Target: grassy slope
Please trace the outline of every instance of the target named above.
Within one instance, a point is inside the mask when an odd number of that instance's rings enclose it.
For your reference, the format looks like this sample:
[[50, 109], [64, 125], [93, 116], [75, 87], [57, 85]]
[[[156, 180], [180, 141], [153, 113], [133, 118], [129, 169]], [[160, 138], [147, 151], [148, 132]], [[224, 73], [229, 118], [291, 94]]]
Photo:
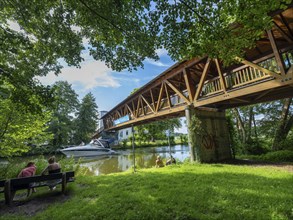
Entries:
[[[64, 203], [54, 204], [44, 211], [37, 214], [33, 219], [210, 219], [293, 219], [293, 173], [267, 168], [225, 165], [195, 165], [185, 164], [166, 167], [140, 170], [134, 174], [129, 172], [95, 177], [78, 177], [70, 193], [72, 198]], [[4, 215], [0, 219], [27, 219], [27, 216]]]

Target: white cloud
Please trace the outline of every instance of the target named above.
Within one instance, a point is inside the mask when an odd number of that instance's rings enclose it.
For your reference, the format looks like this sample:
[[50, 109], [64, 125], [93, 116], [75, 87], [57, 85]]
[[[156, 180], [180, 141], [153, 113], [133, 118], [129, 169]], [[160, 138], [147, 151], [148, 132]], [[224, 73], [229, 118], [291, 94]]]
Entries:
[[166, 67], [170, 65], [163, 63], [160, 61], [156, 61], [152, 59], [146, 58], [148, 59], [144, 60], [150, 64], [161, 67]]
[[162, 48], [163, 49], [157, 49], [156, 52], [158, 55], [159, 56], [161, 57], [162, 56], [168, 55], [168, 53], [166, 49]]
[[42, 83], [48, 85], [52, 84], [57, 81], [68, 81], [70, 84], [82, 86], [84, 90], [89, 90], [96, 87], [113, 87], [115, 88], [120, 87], [120, 84], [116, 78], [112, 74], [112, 70], [106, 66], [103, 62], [97, 61], [89, 61], [81, 64], [81, 68], [69, 67], [64, 68], [61, 73], [57, 76], [52, 73], [48, 74], [46, 77], [42, 77], [38, 78]]

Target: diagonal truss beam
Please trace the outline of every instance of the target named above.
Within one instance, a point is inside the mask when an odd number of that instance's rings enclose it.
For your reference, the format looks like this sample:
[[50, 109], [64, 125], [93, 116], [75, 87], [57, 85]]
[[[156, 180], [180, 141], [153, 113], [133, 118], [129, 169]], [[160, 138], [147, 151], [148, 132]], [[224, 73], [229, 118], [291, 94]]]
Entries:
[[278, 65], [280, 69], [282, 75], [284, 76], [286, 74], [286, 70], [283, 59], [280, 54], [278, 50], [278, 48], [273, 34], [272, 30], [268, 30], [267, 32], [272, 48]]
[[219, 62], [218, 58], [217, 60], [216, 58], [215, 61], [217, 69], [220, 79], [221, 86], [224, 92], [226, 93], [227, 88], [224, 78]]
[[278, 74], [274, 72], [259, 66], [260, 65], [258, 65], [246, 60], [242, 60], [241, 58], [237, 57], [235, 59], [246, 65], [259, 70], [269, 75], [278, 79], [282, 79], [282, 77]]
[[142, 100], [144, 101], [151, 110], [154, 114], [155, 113], [154, 109], [152, 107], [149, 102], [145, 99], [143, 95], [141, 95]]
[[189, 102], [190, 104], [193, 100], [195, 95], [195, 87], [196, 86], [192, 85], [192, 80], [189, 74], [187, 72], [185, 67], [183, 70], [183, 75], [185, 82], [188, 93], [189, 98]]
[[185, 100], [185, 102], [189, 105], [192, 103], [185, 97], [183, 93], [178, 90], [170, 81], [166, 80], [165, 81], [165, 82], [176, 94], [184, 100]]
[[132, 110], [127, 103], [126, 106], [130, 113], [135, 119], [136, 117], [136, 116]]
[[162, 94], [164, 86], [164, 83], [161, 83], [161, 86], [158, 98], [157, 102], [156, 111], [157, 113], [161, 104]]
[[211, 63], [211, 59], [209, 57], [205, 65], [200, 81], [197, 89], [196, 92], [195, 96], [194, 101], [198, 100], [199, 96], [202, 91], [202, 90], [204, 83], [205, 80], [207, 76], [209, 68]]

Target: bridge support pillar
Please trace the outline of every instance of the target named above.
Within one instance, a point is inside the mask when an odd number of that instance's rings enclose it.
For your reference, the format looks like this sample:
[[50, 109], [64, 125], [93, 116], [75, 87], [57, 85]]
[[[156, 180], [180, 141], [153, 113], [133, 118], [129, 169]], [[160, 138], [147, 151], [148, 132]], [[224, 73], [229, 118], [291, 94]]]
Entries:
[[232, 157], [230, 145], [231, 145], [230, 140], [229, 132], [226, 120], [225, 111], [220, 112], [216, 111], [198, 110], [191, 106], [188, 106], [185, 111], [188, 129], [188, 135], [189, 145], [190, 151], [191, 161], [206, 162], [215, 162], [227, 159], [231, 159]]

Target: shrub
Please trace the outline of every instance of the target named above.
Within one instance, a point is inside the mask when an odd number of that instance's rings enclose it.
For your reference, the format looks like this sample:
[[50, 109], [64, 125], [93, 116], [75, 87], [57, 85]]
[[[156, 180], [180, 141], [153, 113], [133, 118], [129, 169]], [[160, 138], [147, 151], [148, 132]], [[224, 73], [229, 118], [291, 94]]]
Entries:
[[282, 151], [270, 152], [268, 153], [260, 156], [260, 159], [264, 161], [273, 162], [293, 162], [293, 151], [287, 150], [280, 150]]
[[[47, 158], [44, 158], [44, 156], [39, 156], [38, 158], [32, 159], [25, 161], [19, 162], [19, 158], [13, 158], [8, 160], [8, 163], [1, 163], [0, 166], [0, 179], [16, 178], [20, 171], [26, 166], [29, 161], [33, 161], [35, 164], [37, 168], [36, 175], [40, 175], [40, 174], [47, 166], [48, 165]], [[62, 171], [78, 171], [80, 166], [80, 161], [76, 162], [73, 158], [62, 158], [57, 161], [61, 164]]]

